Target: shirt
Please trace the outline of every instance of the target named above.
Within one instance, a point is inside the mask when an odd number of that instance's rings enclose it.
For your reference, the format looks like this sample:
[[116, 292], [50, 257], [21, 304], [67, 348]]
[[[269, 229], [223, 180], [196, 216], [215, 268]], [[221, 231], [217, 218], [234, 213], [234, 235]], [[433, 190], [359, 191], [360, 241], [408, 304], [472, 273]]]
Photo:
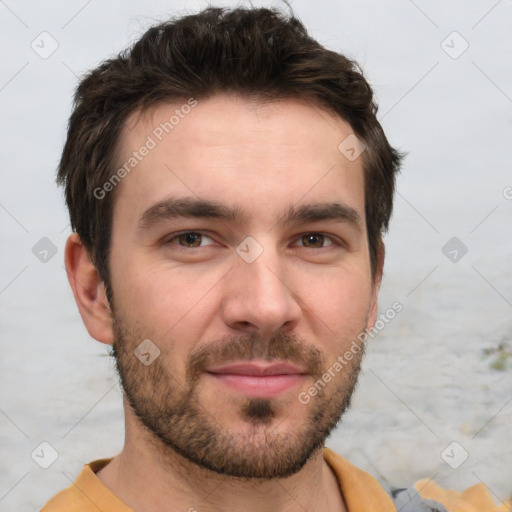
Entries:
[[[113, 459], [101, 459], [85, 465], [73, 484], [50, 499], [40, 512], [134, 512], [125, 504], [101, 482], [95, 474]], [[324, 458], [337, 477], [348, 512], [396, 512], [396, 507], [393, 500], [375, 478], [354, 466], [345, 459], [328, 448], [324, 448]], [[462, 493], [452, 490], [445, 490], [428, 479], [418, 481], [413, 487], [425, 500], [434, 500], [444, 505], [449, 512], [507, 512], [511, 510], [511, 504], [504, 503], [499, 508], [495, 505], [486, 487], [482, 484], [474, 485]], [[432, 508], [411, 508], [406, 505], [402, 511], [425, 510], [436, 510]]]

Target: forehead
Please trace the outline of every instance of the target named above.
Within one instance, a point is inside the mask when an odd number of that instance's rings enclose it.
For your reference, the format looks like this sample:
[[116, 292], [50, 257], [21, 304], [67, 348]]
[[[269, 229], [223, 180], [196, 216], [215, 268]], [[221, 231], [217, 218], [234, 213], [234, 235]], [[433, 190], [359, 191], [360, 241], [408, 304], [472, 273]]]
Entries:
[[[140, 215], [148, 208], [169, 196], [185, 196], [212, 200], [241, 208], [249, 214], [243, 218], [251, 219], [255, 215], [276, 217], [286, 207], [302, 202], [325, 202], [340, 201], [354, 208], [364, 220], [364, 182], [361, 157], [351, 162], [337, 148], [352, 132], [350, 125], [338, 116], [302, 100], [290, 99], [264, 103], [237, 96], [220, 95], [203, 100], [185, 99], [179, 102], [160, 104], [142, 113], [136, 112], [129, 117], [121, 135], [118, 167], [126, 166], [129, 170], [118, 185], [115, 211], [129, 206], [129, 211]], [[129, 161], [135, 165], [131, 167], [125, 165]]]

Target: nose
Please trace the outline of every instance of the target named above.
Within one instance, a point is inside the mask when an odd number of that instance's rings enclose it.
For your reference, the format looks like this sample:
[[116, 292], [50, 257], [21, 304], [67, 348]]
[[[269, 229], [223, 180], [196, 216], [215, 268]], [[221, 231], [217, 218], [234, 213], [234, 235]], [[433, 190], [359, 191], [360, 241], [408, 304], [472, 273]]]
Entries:
[[291, 332], [297, 326], [301, 313], [301, 301], [298, 295], [298, 291], [294, 289], [293, 275], [289, 266], [287, 266], [283, 256], [267, 247], [259, 257], [249, 263], [235, 253], [234, 267], [229, 274], [222, 305], [222, 313], [225, 324], [236, 331], [251, 334], [256, 334], [264, 339], [279, 331]]

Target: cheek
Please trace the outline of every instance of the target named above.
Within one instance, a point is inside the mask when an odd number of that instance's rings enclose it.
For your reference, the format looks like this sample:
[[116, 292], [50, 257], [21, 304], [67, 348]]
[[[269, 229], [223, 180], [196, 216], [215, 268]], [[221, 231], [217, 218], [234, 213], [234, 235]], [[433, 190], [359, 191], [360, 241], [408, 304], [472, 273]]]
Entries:
[[121, 307], [126, 317], [136, 322], [139, 327], [147, 332], [150, 339], [167, 341], [176, 338], [180, 338], [180, 346], [186, 345], [186, 339], [196, 339], [211, 315], [211, 311], [226, 270], [211, 268], [207, 271], [197, 266], [194, 270], [192, 267], [184, 268], [166, 266], [158, 262], [138, 261], [134, 258], [122, 265], [123, 273], [119, 272], [115, 283], [113, 282], [116, 304]]
[[313, 318], [317, 318], [316, 323], [321, 323], [319, 328], [335, 336], [339, 339], [358, 335], [366, 325], [371, 299], [371, 285], [366, 273], [358, 273], [345, 269], [338, 272], [331, 270], [322, 275], [318, 275], [314, 278], [310, 275], [303, 280], [301, 288], [304, 292], [301, 297], [304, 309], [311, 311]]

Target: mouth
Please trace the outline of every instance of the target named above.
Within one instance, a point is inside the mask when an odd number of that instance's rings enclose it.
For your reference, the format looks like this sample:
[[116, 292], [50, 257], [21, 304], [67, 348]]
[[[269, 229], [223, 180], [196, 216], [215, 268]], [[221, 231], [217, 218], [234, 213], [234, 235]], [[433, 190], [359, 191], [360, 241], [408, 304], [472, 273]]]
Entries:
[[240, 394], [253, 398], [272, 398], [280, 396], [298, 385], [303, 381], [307, 374], [304, 370], [290, 363], [280, 362], [253, 361], [255, 362], [245, 362], [233, 363], [219, 367], [209, 368], [206, 372], [207, 376], [211, 378], [216, 382]]

